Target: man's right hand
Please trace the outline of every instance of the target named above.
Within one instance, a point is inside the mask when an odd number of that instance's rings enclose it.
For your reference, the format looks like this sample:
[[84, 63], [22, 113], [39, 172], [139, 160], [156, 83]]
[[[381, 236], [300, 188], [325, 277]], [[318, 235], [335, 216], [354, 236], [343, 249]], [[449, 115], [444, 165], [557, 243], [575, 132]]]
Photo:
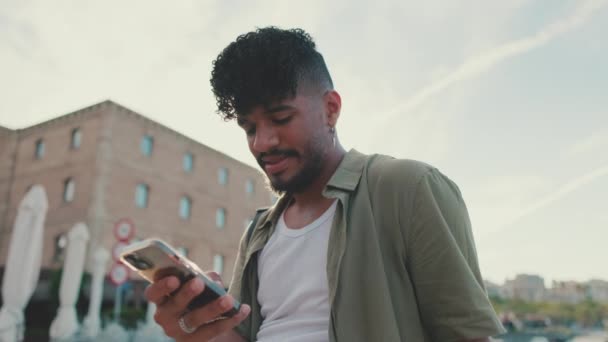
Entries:
[[[238, 340], [242, 340], [239, 335], [230, 331], [249, 315], [250, 308], [247, 304], [242, 304], [238, 313], [232, 317], [224, 319], [217, 319], [232, 307], [234, 299], [227, 294], [208, 304], [190, 311], [186, 307], [190, 301], [204, 290], [205, 284], [201, 279], [194, 278], [183, 285], [177, 292], [172, 293], [180, 287], [179, 279], [173, 276], [169, 276], [155, 282], [148, 287], [145, 292], [146, 299], [157, 306], [154, 319], [163, 329], [166, 335], [178, 341], [208, 341], [222, 335], [226, 337], [232, 335]], [[180, 326], [178, 321], [183, 317], [184, 325], [197, 329], [191, 333], [185, 332]], [[219, 278], [210, 274], [211, 278]]]

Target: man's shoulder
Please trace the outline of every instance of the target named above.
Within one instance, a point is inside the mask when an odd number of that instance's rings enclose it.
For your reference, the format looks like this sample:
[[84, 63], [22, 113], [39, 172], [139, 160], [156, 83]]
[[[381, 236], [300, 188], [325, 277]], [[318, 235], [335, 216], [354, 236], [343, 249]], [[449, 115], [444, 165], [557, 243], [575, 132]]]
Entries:
[[373, 182], [377, 182], [406, 185], [415, 185], [427, 174], [437, 169], [434, 167], [424, 162], [412, 159], [403, 159], [381, 154], [370, 155], [366, 168], [368, 181]]

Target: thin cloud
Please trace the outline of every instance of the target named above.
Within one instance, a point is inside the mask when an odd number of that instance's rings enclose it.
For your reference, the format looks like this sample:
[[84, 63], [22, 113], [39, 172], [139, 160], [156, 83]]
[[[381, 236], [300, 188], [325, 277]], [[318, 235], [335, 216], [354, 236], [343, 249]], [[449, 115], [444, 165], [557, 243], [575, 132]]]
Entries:
[[423, 88], [397, 107], [397, 109], [390, 111], [384, 116], [386, 122], [392, 122], [393, 117], [406, 112], [410, 111], [426, 101], [434, 95], [453, 84], [473, 77], [493, 67], [511, 57], [519, 55], [543, 45], [555, 38], [575, 28], [588, 20], [591, 15], [600, 8], [606, 4], [606, 0], [589, 0], [578, 7], [571, 16], [567, 17], [552, 24], [543, 29], [532, 36], [508, 42], [491, 50], [476, 56], [467, 61], [456, 69], [442, 78]]
[[500, 232], [509, 226], [525, 217], [530, 215], [535, 212], [544, 208], [561, 199], [567, 195], [603, 176], [608, 175], [608, 165], [604, 165], [604, 166], [597, 168], [590, 172], [574, 179], [568, 182], [555, 191], [535, 202], [509, 219], [504, 221], [498, 227], [492, 234]]
[[594, 133], [579, 141], [565, 149], [564, 154], [568, 157], [575, 157], [581, 154], [598, 151], [608, 146], [608, 129], [603, 129], [605, 130], [598, 131]]

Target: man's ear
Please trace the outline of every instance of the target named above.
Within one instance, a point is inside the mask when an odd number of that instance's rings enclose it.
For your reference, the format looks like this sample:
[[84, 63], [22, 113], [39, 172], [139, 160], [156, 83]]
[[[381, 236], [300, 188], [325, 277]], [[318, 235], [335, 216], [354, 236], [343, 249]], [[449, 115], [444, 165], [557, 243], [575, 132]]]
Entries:
[[330, 90], [324, 95], [325, 109], [326, 107], [327, 122], [330, 127], [335, 127], [339, 117], [341, 109], [341, 98], [338, 92], [334, 90]]

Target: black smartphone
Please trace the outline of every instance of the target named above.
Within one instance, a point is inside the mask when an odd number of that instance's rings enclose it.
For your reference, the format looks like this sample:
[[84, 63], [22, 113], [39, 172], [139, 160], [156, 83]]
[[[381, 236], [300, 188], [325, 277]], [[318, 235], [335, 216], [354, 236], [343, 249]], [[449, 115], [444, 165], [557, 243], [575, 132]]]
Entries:
[[[225, 289], [205, 275], [197, 265], [179, 253], [167, 243], [158, 239], [147, 239], [127, 246], [121, 253], [120, 258], [123, 263], [151, 283], [170, 275], [176, 276], [182, 284], [196, 277], [200, 278], [205, 284], [204, 291], [192, 300], [187, 307], [191, 310], [203, 306], [226, 294]], [[224, 317], [230, 317], [238, 313], [240, 307], [240, 303], [234, 299], [233, 307], [222, 315]]]

